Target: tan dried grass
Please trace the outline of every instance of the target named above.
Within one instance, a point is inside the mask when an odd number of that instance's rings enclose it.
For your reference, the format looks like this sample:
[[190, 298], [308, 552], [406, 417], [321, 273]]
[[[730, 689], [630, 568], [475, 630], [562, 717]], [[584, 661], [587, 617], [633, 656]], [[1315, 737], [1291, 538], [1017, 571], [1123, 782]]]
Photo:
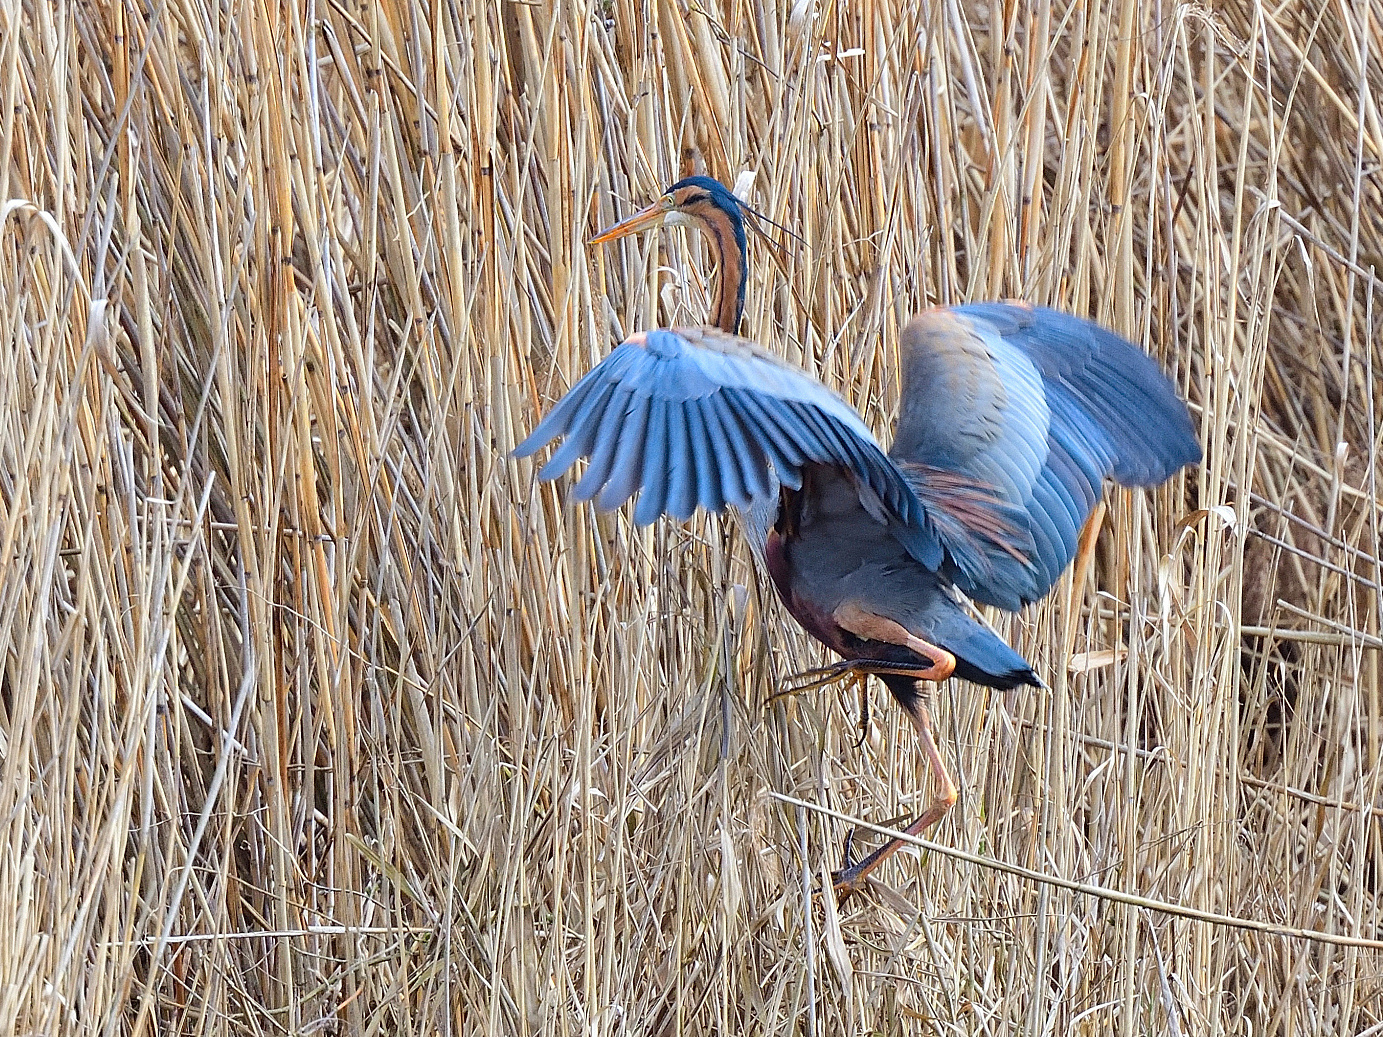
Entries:
[[[0, 1033], [1245, 1033], [1380, 1032], [1383, 1002], [1379, 952], [1208, 923], [1139, 906], [1140, 900], [1357, 939], [1379, 935], [1378, 267], [1382, 260], [1379, 8], [1292, 0], [1279, 5], [860, 3], [317, 5], [65, 5], [9, 0], [0, 15], [0, 530]], [[859, 750], [853, 705], [827, 692], [767, 703], [778, 677], [824, 660], [757, 578], [738, 533], [715, 519], [635, 531], [626, 512], [598, 517], [506, 455], [539, 414], [624, 331], [702, 316], [707, 272], [699, 242], [675, 234], [593, 251], [585, 237], [673, 178], [686, 155], [723, 180], [754, 170], [753, 203], [803, 239], [776, 256], [755, 244], [747, 330], [839, 389], [883, 430], [896, 407], [895, 328], [921, 306], [1011, 294], [1097, 316], [1159, 354], [1197, 407], [1207, 464], [1152, 495], [1115, 492], [1094, 577], [1001, 625], [1053, 686], [1003, 697], [953, 682], [936, 703], [962, 800], [932, 838], [982, 861], [901, 854], [875, 895], [839, 909], [808, 894], [838, 862], [845, 825], [776, 794], [879, 822], [914, 809], [926, 788], [909, 730], [879, 696]], [[983, 861], [1064, 879], [1062, 888]]]

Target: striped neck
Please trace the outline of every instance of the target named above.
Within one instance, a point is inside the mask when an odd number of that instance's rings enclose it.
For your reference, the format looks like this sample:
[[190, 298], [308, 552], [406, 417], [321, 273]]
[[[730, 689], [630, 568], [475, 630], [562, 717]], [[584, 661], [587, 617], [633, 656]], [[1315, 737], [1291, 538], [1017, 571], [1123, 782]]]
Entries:
[[723, 228], [718, 228], [715, 233], [704, 227], [711, 242], [717, 267], [709, 321], [720, 329], [733, 334], [738, 334], [745, 302], [747, 277], [747, 245], [742, 224], [735, 226], [736, 236], [727, 243]]
[[745, 302], [747, 273], [747, 243], [743, 221], [738, 204], [731, 198], [728, 203], [719, 201], [711, 196], [701, 196], [690, 201], [685, 210], [695, 221], [708, 239], [717, 269], [715, 278], [709, 323], [731, 334], [738, 334]]

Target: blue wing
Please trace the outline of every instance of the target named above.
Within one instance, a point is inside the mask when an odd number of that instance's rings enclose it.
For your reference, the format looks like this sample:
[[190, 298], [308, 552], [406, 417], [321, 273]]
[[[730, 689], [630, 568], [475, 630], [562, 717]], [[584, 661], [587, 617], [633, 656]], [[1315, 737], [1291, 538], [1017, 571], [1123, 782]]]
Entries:
[[699, 506], [717, 512], [729, 504], [743, 507], [776, 493], [774, 480], [791, 489], [801, 488], [803, 467], [813, 463], [842, 467], [855, 475], [866, 510], [886, 509], [892, 531], [912, 557], [934, 570], [943, 563], [942, 545], [908, 479], [882, 450], [856, 412], [821, 383], [765, 353], [747, 341], [709, 328], [649, 331], [631, 337], [577, 383], [514, 452], [527, 457], [559, 435], [567, 438], [540, 472], [540, 478], [553, 479], [583, 455], [591, 460], [574, 493], [578, 500], [594, 499], [602, 510], [616, 507], [638, 491], [635, 522], [646, 525], [665, 513], [683, 521]]
[[891, 456], [907, 474], [947, 551], [944, 572], [975, 600], [1013, 610], [1044, 595], [1074, 556], [1079, 532], [1099, 497], [1106, 475], [1127, 486], [1153, 486], [1202, 456], [1189, 413], [1167, 377], [1147, 354], [1115, 334], [1085, 320], [1050, 310], [1009, 303], [984, 303], [930, 311], [914, 319], [904, 331], [900, 349], [903, 366], [903, 400]]

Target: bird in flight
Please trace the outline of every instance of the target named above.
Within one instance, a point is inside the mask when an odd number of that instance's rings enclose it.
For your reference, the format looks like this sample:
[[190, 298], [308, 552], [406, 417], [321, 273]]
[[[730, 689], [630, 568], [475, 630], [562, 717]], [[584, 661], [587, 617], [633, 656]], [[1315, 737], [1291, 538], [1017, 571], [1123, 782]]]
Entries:
[[[1041, 684], [1029, 663], [967, 611], [960, 597], [1013, 612], [1043, 597], [1074, 557], [1083, 525], [1099, 501], [1105, 477], [1127, 487], [1154, 487], [1202, 455], [1186, 405], [1153, 359], [1124, 338], [1086, 319], [1024, 303], [990, 302], [926, 310], [906, 324], [900, 336], [901, 402], [891, 445], [886, 452], [854, 409], [819, 381], [738, 335], [748, 266], [744, 206], [721, 183], [693, 176], [670, 186], [656, 202], [591, 239], [597, 244], [663, 224], [695, 225], [705, 233], [718, 268], [709, 327], [649, 330], [632, 335], [570, 389], [514, 452], [522, 458], [563, 437], [538, 477], [554, 479], [581, 457], [590, 458], [573, 496], [611, 510], [637, 493], [633, 521], [645, 526], [664, 514], [685, 521], [698, 506], [715, 513], [732, 506], [786, 608], [804, 629], [845, 660], [839, 673], [880, 676], [915, 728], [938, 789], [930, 805], [905, 831], [913, 836], [940, 820], [955, 802], [956, 790], [934, 740], [922, 682], [957, 677], [999, 689]], [[833, 875], [837, 896], [853, 893], [900, 844], [897, 839]]]

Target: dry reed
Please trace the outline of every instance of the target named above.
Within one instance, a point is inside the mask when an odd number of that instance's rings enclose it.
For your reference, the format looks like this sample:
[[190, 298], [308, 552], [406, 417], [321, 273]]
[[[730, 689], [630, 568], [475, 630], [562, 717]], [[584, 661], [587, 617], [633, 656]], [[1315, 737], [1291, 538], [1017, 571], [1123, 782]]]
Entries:
[[[1254, 5], [909, 2], [372, 4], [86, 4], [0, 3], [0, 359], [0, 918], [0, 1033], [211, 1033], [1382, 1033], [1383, 972], [1378, 951], [1199, 921], [1143, 902], [1364, 940], [1379, 936], [1380, 802], [1378, 411], [1382, 12], [1375, 2]], [[882, 431], [896, 408], [895, 329], [923, 305], [1014, 295], [1096, 316], [1157, 353], [1196, 405], [1207, 463], [1154, 494], [1115, 493], [1092, 579], [1000, 624], [1052, 687], [1003, 697], [953, 682], [937, 694], [938, 724], [963, 792], [933, 840], [969, 855], [901, 854], [872, 895], [840, 908], [810, 893], [839, 861], [845, 823], [780, 796], [878, 822], [909, 812], [927, 791], [909, 730], [879, 696], [858, 749], [855, 705], [828, 691], [769, 702], [779, 678], [825, 660], [773, 600], [728, 521], [634, 530], [627, 511], [600, 517], [507, 455], [536, 417], [625, 330], [700, 319], [708, 302], [703, 249], [680, 232], [589, 250], [585, 238], [672, 179], [686, 160], [727, 181], [752, 170], [752, 202], [802, 240], [753, 247], [748, 332], [841, 390]]]

